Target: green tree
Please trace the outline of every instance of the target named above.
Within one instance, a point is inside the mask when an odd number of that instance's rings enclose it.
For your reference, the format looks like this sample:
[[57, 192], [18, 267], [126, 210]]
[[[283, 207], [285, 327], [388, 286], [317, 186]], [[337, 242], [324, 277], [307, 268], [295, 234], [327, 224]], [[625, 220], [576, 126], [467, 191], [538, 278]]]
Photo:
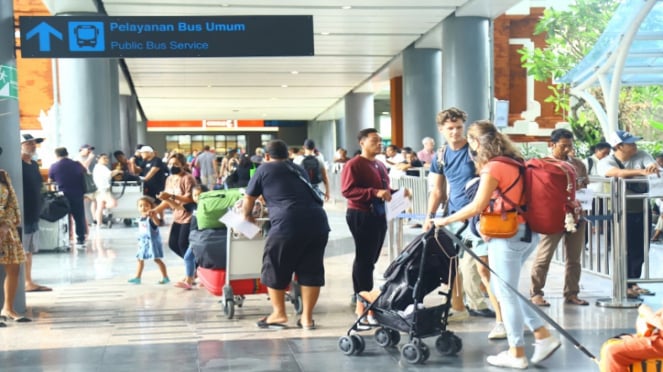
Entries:
[[[524, 48], [519, 51], [524, 67], [535, 80], [544, 82], [557, 79], [563, 76], [589, 53], [615, 12], [621, 0], [577, 0], [574, 4], [563, 10], [547, 8], [535, 28], [535, 35], [546, 34], [546, 47], [532, 49]], [[549, 86], [551, 94], [544, 100], [554, 104], [555, 110], [569, 122], [578, 141], [591, 145], [601, 140], [603, 134], [598, 119], [587, 103], [580, 97], [570, 96], [568, 84], [554, 84]], [[663, 100], [663, 90], [659, 85], [645, 87], [623, 87], [620, 96], [619, 121], [624, 129], [651, 136], [651, 126], [656, 126], [654, 119], [654, 110]], [[604, 102], [601, 90], [597, 87], [591, 92], [603, 106]]]

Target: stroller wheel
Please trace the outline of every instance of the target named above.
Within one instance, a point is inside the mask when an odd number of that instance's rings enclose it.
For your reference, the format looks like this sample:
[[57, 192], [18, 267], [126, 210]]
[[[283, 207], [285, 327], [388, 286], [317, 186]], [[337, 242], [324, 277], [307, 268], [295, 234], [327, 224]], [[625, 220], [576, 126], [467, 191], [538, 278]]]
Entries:
[[412, 364], [417, 364], [423, 361], [423, 351], [419, 347], [412, 343], [407, 343], [402, 347], [401, 352], [401, 356], [407, 363]]
[[462, 340], [457, 336], [450, 332], [448, 333], [444, 333], [438, 337], [436, 341], [435, 346], [438, 352], [443, 355], [450, 356], [457, 354], [462, 348]]
[[374, 336], [377, 344], [382, 347], [386, 347], [393, 346], [391, 332], [389, 332], [389, 330], [382, 327], [379, 327], [375, 332]]
[[387, 329], [388, 332], [390, 336], [390, 342], [389, 346], [394, 346], [398, 345], [401, 339], [400, 333], [398, 331], [391, 329]]
[[423, 342], [420, 342], [419, 346], [422, 353], [422, 358], [420, 362], [422, 363], [429, 359], [430, 355], [430, 350], [428, 346], [422, 341]]
[[353, 334], [350, 336], [352, 339], [356, 349], [355, 351], [355, 355], [358, 355], [362, 353], [365, 349], [365, 342], [362, 336], [357, 334]]
[[356, 350], [355, 346], [355, 342], [352, 337], [348, 336], [343, 336], [339, 338], [338, 345], [339, 349], [343, 352], [344, 355], [348, 355], [349, 356], [354, 354]]

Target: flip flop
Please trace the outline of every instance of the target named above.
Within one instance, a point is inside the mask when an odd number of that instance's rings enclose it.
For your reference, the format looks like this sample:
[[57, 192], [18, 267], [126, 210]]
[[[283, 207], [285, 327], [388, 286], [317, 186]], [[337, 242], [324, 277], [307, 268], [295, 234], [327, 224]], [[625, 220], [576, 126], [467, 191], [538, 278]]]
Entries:
[[282, 323], [268, 323], [267, 321], [267, 317], [263, 317], [263, 318], [259, 320], [256, 324], [260, 329], [268, 329], [279, 330], [283, 330], [287, 328], [287, 325]]
[[570, 297], [566, 299], [565, 298], [565, 303], [568, 304], [576, 305], [581, 306], [587, 306], [590, 304], [587, 301], [574, 296], [575, 297]]
[[313, 319], [311, 324], [306, 326], [301, 323], [301, 319], [298, 319], [296, 324], [298, 328], [301, 328], [307, 330], [312, 330], [316, 329], [315, 321]]
[[31, 289], [26, 289], [25, 292], [49, 292], [53, 289], [45, 286], [38, 285], [40, 286], [35, 287]]
[[192, 285], [181, 281], [174, 284], [175, 287], [183, 289], [190, 290], [192, 289]]
[[639, 287], [634, 288], [634, 289], [638, 294], [648, 296], [654, 296], [655, 294], [655, 293], [645, 288]]

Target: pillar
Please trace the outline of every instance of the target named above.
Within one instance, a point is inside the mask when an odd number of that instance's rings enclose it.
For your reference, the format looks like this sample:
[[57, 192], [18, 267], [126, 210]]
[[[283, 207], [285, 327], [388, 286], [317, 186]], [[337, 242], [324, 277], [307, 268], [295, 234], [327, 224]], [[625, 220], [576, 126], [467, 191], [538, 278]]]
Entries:
[[110, 122], [111, 142], [110, 147], [103, 150], [109, 153], [112, 162], [113, 160], [112, 153], [117, 150], [123, 150], [126, 144], [122, 142], [121, 117], [120, 106], [119, 81], [119, 68], [117, 59], [109, 59], [109, 89], [111, 93], [109, 96], [110, 100]]
[[141, 144], [144, 145], [148, 144], [147, 141], [147, 123], [144, 121], [137, 121], [135, 128], [136, 130], [136, 138], [137, 144]]
[[493, 62], [491, 49], [490, 24], [488, 18], [474, 17], [457, 17], [453, 15], [442, 21], [442, 37], [443, 41], [442, 62], [442, 97], [443, 109], [454, 105], [468, 113], [468, 124], [476, 120], [489, 119], [491, 115], [493, 98], [492, 89], [492, 80]]
[[113, 133], [112, 124], [113, 116], [112, 97], [117, 91], [111, 92], [112, 87], [110, 71], [111, 61], [106, 59], [61, 59], [57, 62], [59, 67], [60, 117], [59, 129], [63, 135], [59, 145], [67, 148], [73, 158], [82, 144], [89, 144], [97, 148], [97, 153], [111, 151], [113, 143]]
[[345, 98], [345, 108], [344, 143], [350, 156], [360, 149], [357, 137], [359, 131], [366, 128], [374, 128], [374, 109], [373, 94], [369, 93], [349, 93]]
[[[0, 137], [0, 147], [3, 151], [0, 155], [0, 168], [6, 170], [10, 177], [22, 210], [23, 199], [22, 184], [22, 168], [20, 156], [20, 121], [18, 99], [14, 94], [17, 90], [15, 43], [14, 34], [13, 1], [0, 1], [0, 90], [0, 127], [2, 131]], [[25, 312], [26, 308], [23, 265], [21, 265], [18, 282], [18, 287], [14, 302], [14, 310], [21, 314]], [[0, 309], [4, 304], [4, 286], [5, 272], [4, 267], [0, 265]]]
[[137, 143], [136, 122], [136, 97], [132, 95], [121, 95], [119, 98], [119, 134], [116, 149], [122, 151], [129, 156], [133, 153]]
[[403, 145], [412, 147], [417, 152], [421, 147], [421, 142], [423, 138], [428, 136], [436, 138], [436, 143], [442, 143], [440, 135], [436, 127], [435, 118], [441, 107], [442, 100], [441, 73], [441, 53], [439, 49], [427, 48], [416, 48], [412, 46], [403, 51], [403, 86], [402, 90], [403, 120]]
[[403, 79], [401, 75], [390, 79], [390, 105], [391, 127], [391, 143], [401, 147], [404, 145], [403, 138]]

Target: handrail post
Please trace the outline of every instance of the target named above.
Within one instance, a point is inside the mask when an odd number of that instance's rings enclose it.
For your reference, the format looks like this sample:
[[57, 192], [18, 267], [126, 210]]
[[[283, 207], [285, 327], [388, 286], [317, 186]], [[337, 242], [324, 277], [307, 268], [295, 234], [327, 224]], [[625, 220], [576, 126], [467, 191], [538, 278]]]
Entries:
[[627, 200], [626, 195], [626, 183], [624, 179], [620, 178], [613, 178], [611, 183], [612, 189], [617, 191], [616, 195], [613, 194], [612, 202], [613, 214], [613, 228], [611, 232], [612, 238], [612, 273], [613, 291], [612, 298], [603, 298], [597, 300], [596, 305], [601, 307], [618, 308], [635, 308], [641, 306], [642, 300], [627, 298], [627, 269], [627, 248], [626, 250], [627, 240], [626, 227], [627, 221], [626, 204]]

